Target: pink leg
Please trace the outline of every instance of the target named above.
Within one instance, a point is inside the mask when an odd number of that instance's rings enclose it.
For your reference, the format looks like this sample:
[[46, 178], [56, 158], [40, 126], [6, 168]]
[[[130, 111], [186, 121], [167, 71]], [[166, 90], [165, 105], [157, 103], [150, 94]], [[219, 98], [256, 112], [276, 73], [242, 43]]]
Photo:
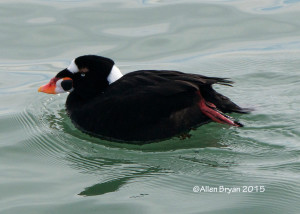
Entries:
[[200, 102], [199, 100], [198, 105], [200, 109], [206, 116], [210, 118], [214, 121], [219, 123], [226, 124], [239, 127], [242, 127], [243, 125], [235, 121], [234, 120], [234, 119], [226, 115], [217, 109], [215, 105], [212, 103], [205, 101], [200, 92], [201, 91], [197, 91], [197, 93], [200, 97]]

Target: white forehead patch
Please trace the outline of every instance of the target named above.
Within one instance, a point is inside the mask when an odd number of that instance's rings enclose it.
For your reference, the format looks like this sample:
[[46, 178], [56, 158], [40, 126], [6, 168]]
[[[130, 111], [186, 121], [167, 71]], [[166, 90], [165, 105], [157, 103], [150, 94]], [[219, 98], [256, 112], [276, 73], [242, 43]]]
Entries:
[[111, 72], [110, 73], [107, 78], [107, 79], [109, 83], [110, 84], [116, 81], [123, 76], [121, 72], [118, 67], [114, 65], [112, 68]]
[[71, 62], [71, 63], [67, 68], [69, 71], [73, 73], [77, 73], [79, 70], [76, 64], [75, 65], [75, 60], [74, 58]]

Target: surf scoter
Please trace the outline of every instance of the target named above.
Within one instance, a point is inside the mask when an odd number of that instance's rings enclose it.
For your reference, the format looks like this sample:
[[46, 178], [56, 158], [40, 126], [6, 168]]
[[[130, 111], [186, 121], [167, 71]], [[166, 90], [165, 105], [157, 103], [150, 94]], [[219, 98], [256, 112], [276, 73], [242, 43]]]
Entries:
[[208, 77], [196, 74], [189, 74], [171, 70], [141, 70], [122, 75], [113, 60], [101, 56], [91, 55], [85, 55], [74, 59], [68, 67], [60, 72], [47, 84], [40, 87], [37, 91], [52, 94], [69, 92], [66, 103], [66, 110], [72, 121], [80, 130], [94, 136], [113, 141], [142, 144], [178, 136], [187, 132], [196, 127], [212, 121], [242, 128], [243, 125], [225, 114], [230, 112], [249, 113], [248, 109], [239, 107], [228, 98], [218, 93], [212, 87], [213, 83], [230, 86], [233, 82], [226, 78]]

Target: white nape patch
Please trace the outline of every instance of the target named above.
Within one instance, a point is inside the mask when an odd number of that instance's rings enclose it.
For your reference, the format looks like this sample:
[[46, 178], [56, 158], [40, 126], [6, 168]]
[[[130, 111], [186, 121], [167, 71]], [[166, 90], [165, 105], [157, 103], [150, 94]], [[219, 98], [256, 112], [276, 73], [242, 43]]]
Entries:
[[112, 68], [111, 72], [110, 73], [107, 78], [107, 79], [109, 83], [110, 84], [111, 84], [116, 81], [123, 76], [121, 72], [118, 67], [114, 65]]
[[75, 60], [74, 58], [71, 62], [71, 63], [67, 68], [69, 71], [73, 73], [77, 73], [79, 70], [76, 64], [75, 65]]

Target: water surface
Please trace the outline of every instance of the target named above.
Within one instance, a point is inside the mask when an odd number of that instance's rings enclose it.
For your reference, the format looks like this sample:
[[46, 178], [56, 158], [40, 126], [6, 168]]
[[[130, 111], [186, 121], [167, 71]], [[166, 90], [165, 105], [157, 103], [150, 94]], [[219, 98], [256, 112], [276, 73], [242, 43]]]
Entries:
[[[228, 1], [170, 1], [166, 0], [60, 1], [48, 0], [16, 1], [0, 2], [0, 49], [0, 212], [4, 214], [19, 213], [185, 213], [299, 213], [300, 127], [299, 109], [300, 105], [300, 23], [300, 1], [252, 1], [248, 0]], [[223, 93], [242, 106], [254, 107], [255, 111], [248, 115], [232, 114], [244, 124], [245, 128], [238, 128], [212, 123], [191, 132], [192, 138], [185, 140], [175, 138], [163, 142], [142, 146], [122, 145], [93, 138], [78, 131], [66, 115], [64, 104], [67, 95], [50, 95], [37, 93], [37, 88], [67, 66], [72, 59], [82, 54], [98, 54], [112, 58], [123, 73], [141, 69], [172, 69], [211, 76], [230, 77], [235, 82], [235, 87], [215, 86], [216, 90]], [[247, 192], [193, 192], [193, 186], [238, 188], [247, 187]], [[265, 188], [251, 190], [257, 186]]]

